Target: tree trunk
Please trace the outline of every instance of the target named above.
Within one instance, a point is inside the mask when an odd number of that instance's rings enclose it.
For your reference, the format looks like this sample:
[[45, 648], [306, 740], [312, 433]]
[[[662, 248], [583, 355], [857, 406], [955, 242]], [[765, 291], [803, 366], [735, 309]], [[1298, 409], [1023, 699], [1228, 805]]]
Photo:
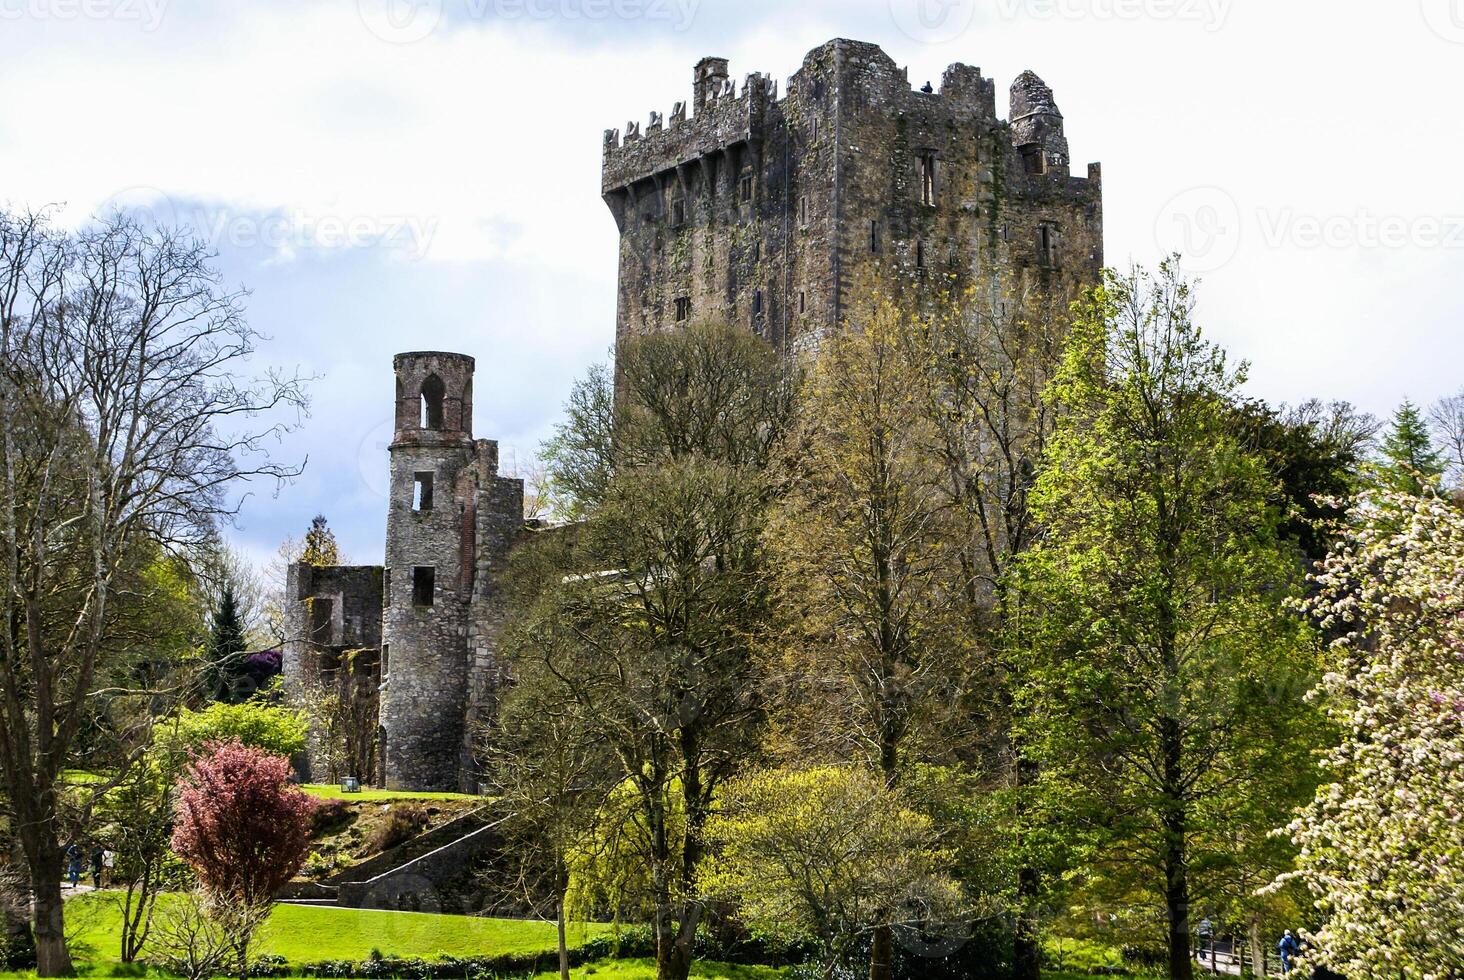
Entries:
[[1171, 980], [1193, 980], [1193, 961], [1191, 956], [1187, 864], [1187, 822], [1180, 777], [1183, 763], [1183, 745], [1178, 723], [1172, 719], [1164, 719], [1161, 741], [1164, 758], [1163, 845], [1163, 868], [1165, 876], [1165, 896], [1168, 931], [1169, 973]]
[[[1038, 869], [1024, 862], [1018, 871], [1017, 892], [1017, 910], [1013, 940], [1013, 980], [1039, 980], [1041, 967], [1040, 942], [1036, 912], [1040, 888], [1040, 874]], [[1018, 808], [1026, 810], [1026, 795], [1035, 784], [1037, 773], [1036, 763], [1022, 756], [1017, 763], [1017, 782], [1019, 789]]]
[[570, 980], [570, 970], [566, 939], [566, 919], [564, 898], [562, 891], [557, 906], [557, 936], [559, 969], [561, 980]]
[[889, 926], [879, 926], [872, 934], [870, 965], [870, 980], [891, 980], [893, 973], [893, 929]]
[[1260, 926], [1260, 919], [1258, 913], [1252, 913], [1249, 920], [1248, 929], [1248, 942], [1253, 976], [1261, 980], [1266, 977], [1265, 956], [1265, 950], [1261, 943]]
[[53, 846], [47, 849], [55, 853], [55, 857], [38, 862], [41, 867], [32, 866], [32, 884], [34, 897], [33, 914], [33, 932], [36, 947], [37, 973], [38, 977], [68, 977], [75, 974], [65, 939], [61, 882], [60, 852]]

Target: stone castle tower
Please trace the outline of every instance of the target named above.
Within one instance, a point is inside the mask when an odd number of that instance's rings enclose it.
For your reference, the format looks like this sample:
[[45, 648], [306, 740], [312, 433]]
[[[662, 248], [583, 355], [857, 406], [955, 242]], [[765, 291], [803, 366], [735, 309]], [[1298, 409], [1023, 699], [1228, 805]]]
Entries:
[[[322, 684], [351, 698], [377, 700], [374, 773], [357, 773], [396, 790], [475, 790], [471, 750], [475, 727], [490, 708], [499, 678], [496, 636], [501, 617], [498, 589], [507, 554], [523, 529], [523, 481], [499, 476], [497, 443], [472, 436], [473, 358], [456, 352], [411, 352], [395, 356], [394, 438], [391, 444], [385, 566], [321, 567], [294, 564], [289, 571], [284, 674], [290, 686]], [[299, 767], [306, 778], [328, 778], [316, 746]]]
[[906, 74], [876, 45], [837, 38], [809, 52], [780, 99], [776, 84], [757, 72], [735, 84], [725, 58], [704, 57], [694, 67], [691, 100], [675, 102], [668, 119], [653, 111], [644, 128], [633, 122], [605, 133], [601, 191], [620, 231], [616, 337], [668, 328], [697, 317], [716, 316], [747, 325], [780, 347], [796, 351], [816, 346], [818, 337], [839, 325], [862, 276], [897, 274], [904, 281], [941, 288], [991, 287], [995, 303], [1014, 302], [1040, 291], [1061, 299], [1098, 280], [1103, 261], [1101, 171], [1091, 163], [1085, 177], [1072, 177], [1062, 119], [1051, 91], [1034, 73], [1026, 72], [1012, 85], [1008, 121], [996, 116], [994, 83], [975, 68], [956, 63], [946, 70], [937, 90], [913, 90]]
[[396, 355], [395, 435], [390, 448], [390, 479], [384, 583], [380, 717], [384, 782], [389, 788], [410, 789], [463, 786], [471, 770], [468, 748], [479, 709], [488, 705], [498, 676], [494, 647], [497, 577], [523, 525], [523, 483], [498, 476], [497, 442], [472, 438], [473, 357], [454, 353], [418, 352]]

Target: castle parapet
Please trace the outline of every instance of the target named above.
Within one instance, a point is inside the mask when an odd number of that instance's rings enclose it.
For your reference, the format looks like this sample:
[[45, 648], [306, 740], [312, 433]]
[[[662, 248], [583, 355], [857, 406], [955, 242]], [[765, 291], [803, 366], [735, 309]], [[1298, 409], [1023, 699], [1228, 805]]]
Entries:
[[627, 191], [637, 182], [676, 172], [676, 168], [758, 138], [769, 103], [777, 100], [776, 85], [760, 73], [748, 74], [740, 89], [732, 80], [714, 72], [702, 78], [701, 73], [708, 61], [725, 63], [725, 59], [704, 59], [699, 65], [690, 117], [686, 101], [674, 102], [669, 119], [653, 109], [644, 128], [636, 120], [628, 122], [624, 130], [606, 129], [602, 173], [602, 194]]

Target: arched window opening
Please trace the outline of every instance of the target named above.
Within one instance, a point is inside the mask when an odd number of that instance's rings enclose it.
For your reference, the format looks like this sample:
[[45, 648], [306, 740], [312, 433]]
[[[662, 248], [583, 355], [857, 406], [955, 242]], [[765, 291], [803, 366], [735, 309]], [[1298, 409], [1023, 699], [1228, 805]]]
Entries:
[[445, 390], [442, 380], [435, 374], [430, 374], [423, 383], [421, 391], [421, 411], [420, 426], [425, 429], [436, 430], [441, 429], [443, 424], [443, 405]]

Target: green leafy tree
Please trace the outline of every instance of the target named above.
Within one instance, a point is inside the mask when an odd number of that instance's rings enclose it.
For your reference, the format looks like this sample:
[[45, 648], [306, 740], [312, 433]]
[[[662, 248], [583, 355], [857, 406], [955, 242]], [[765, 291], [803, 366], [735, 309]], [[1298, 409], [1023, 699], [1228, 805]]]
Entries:
[[[938, 435], [920, 398], [923, 361], [904, 339], [918, 324], [897, 297], [870, 291], [851, 312], [862, 328], [827, 337], [802, 393], [798, 422], [786, 443], [780, 494], [767, 535], [785, 627], [773, 668], [789, 681], [779, 714], [793, 753], [833, 759], [861, 758], [886, 786], [895, 787], [910, 764], [942, 750], [959, 714], [951, 709], [970, 667], [960, 599], [964, 596], [962, 554], [943, 485], [944, 471], [934, 450]], [[893, 953], [891, 929], [880, 925], [871, 938], [871, 977], [889, 977]]]
[[790, 941], [813, 939], [821, 952], [824, 978], [831, 980], [846, 965], [855, 942], [881, 928], [925, 923], [951, 914], [960, 907], [961, 891], [947, 871], [951, 855], [941, 849], [936, 825], [868, 769], [829, 766], [797, 771], [755, 771], [726, 784], [718, 812], [704, 830], [715, 854], [699, 871], [699, 886], [709, 897], [734, 902], [743, 921], [758, 931]]
[[[511, 675], [553, 688], [616, 758], [620, 777], [635, 786], [636, 816], [646, 830], [658, 978], [685, 980], [692, 961], [692, 944], [704, 911], [692, 884], [705, 847], [700, 834], [718, 787], [755, 748], [761, 707], [757, 695], [755, 651], [770, 617], [763, 575], [762, 529], [771, 486], [763, 470], [788, 421], [793, 392], [786, 361], [760, 338], [726, 324], [698, 323], [685, 330], [633, 339], [619, 348], [612, 392], [609, 372], [593, 373], [581, 400], [600, 409], [571, 413], [557, 439], [576, 451], [550, 455], [552, 477], [586, 519], [568, 536], [540, 538], [552, 559], [513, 619], [505, 646]], [[667, 831], [678, 808], [689, 829], [679, 840]], [[601, 431], [608, 410], [610, 433]]]
[[1050, 812], [1064, 820], [1079, 858], [1074, 877], [1088, 886], [1088, 901], [1150, 921], [1156, 911], [1164, 923], [1170, 977], [1191, 977], [1191, 907], [1209, 900], [1201, 871], [1230, 845], [1220, 843], [1246, 822], [1245, 801], [1264, 798], [1284, 807], [1296, 768], [1314, 743], [1315, 723], [1301, 697], [1312, 671], [1310, 637], [1281, 604], [1297, 587], [1296, 565], [1278, 536], [1277, 484], [1264, 459], [1239, 439], [1233, 408], [1244, 373], [1229, 367], [1222, 351], [1205, 341], [1191, 318], [1193, 296], [1169, 262], [1157, 274], [1110, 275], [1080, 308], [1052, 394], [1061, 414], [1032, 502], [1046, 536], [1021, 564], [1031, 650], [1025, 681], [1024, 737], [1040, 761]]

